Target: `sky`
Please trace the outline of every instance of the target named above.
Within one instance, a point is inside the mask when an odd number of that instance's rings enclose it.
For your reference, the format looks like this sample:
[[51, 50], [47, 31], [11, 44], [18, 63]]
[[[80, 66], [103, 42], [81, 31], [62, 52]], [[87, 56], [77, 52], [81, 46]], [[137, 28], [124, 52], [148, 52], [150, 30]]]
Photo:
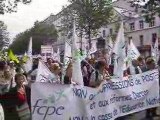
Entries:
[[[17, 12], [15, 13], [5, 13], [4, 15], [0, 15], [0, 20], [5, 22], [4, 23], [7, 25], [7, 30], [9, 31], [11, 40], [19, 33], [25, 31], [27, 29], [31, 28], [34, 24], [34, 22], [38, 20], [38, 21], [42, 21], [48, 17], [52, 14], [56, 14], [61, 11], [63, 5], [65, 5], [69, 4], [68, 1], [69, 0], [32, 0], [32, 1], [29, 5], [19, 4], [18, 5]], [[113, 0], [111, 1], [115, 1], [117, 0]]]
[[26, 30], [27, 29], [31, 28], [34, 24], [34, 22], [38, 20], [38, 21], [42, 21], [48, 17], [52, 14], [56, 14], [61, 11], [63, 5], [64, 5], [68, 4], [67, 0], [31, 0], [33, 1], [29, 4], [28, 5], [18, 4], [17, 12], [15, 13], [7, 13], [3, 15], [0, 15], [0, 20], [5, 22], [4, 23], [7, 25], [7, 30], [9, 31], [11, 40], [15, 37], [15, 35]]

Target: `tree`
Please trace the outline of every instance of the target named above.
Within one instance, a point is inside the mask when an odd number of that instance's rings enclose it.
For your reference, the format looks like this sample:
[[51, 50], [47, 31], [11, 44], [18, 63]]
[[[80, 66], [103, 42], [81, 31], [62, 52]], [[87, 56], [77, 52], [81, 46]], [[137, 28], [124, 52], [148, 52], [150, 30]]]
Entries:
[[27, 51], [30, 37], [32, 37], [33, 45], [33, 54], [40, 54], [41, 46], [41, 45], [45, 44], [46, 40], [47, 41], [50, 43], [51, 43], [56, 40], [57, 40], [58, 34], [57, 36], [57, 32], [54, 25], [50, 25], [40, 22], [42, 23], [38, 22], [35, 22], [34, 28], [33, 26], [31, 29], [25, 31], [25, 32], [18, 34], [14, 40], [14, 41], [10, 47], [10, 49], [12, 49], [14, 53], [19, 54], [23, 54]]
[[17, 10], [17, 6], [19, 2], [20, 4], [20, 2], [24, 4], [27, 4], [31, 2], [31, 0], [0, 0], [0, 14], [5, 14], [6, 12], [9, 13], [16, 12]]
[[61, 22], [60, 20], [61, 24], [59, 31], [60, 32], [62, 33], [60, 34], [67, 35], [69, 32], [73, 27], [73, 21], [74, 17], [72, 9], [71, 10], [72, 5], [68, 6], [63, 6], [61, 14]]
[[[153, 19], [156, 14], [158, 14], [160, 17], [160, 0], [135, 0], [131, 1], [131, 6], [136, 8], [137, 11], [140, 7], [141, 10], [143, 7], [143, 10], [141, 11], [144, 15], [146, 19], [147, 22], [149, 22]], [[140, 3], [143, 3], [141, 2], [145, 3], [145, 5], [141, 5]]]
[[100, 27], [105, 26], [109, 23], [113, 14], [112, 4], [112, 0], [69, 0], [69, 1], [71, 4], [70, 8], [71, 7], [70, 11], [72, 11], [72, 14], [70, 15], [74, 16], [76, 23], [77, 31], [80, 35], [84, 34], [83, 35], [87, 36], [89, 44], [89, 48], [91, 48], [91, 37], [92, 35], [96, 35], [97, 31]]
[[9, 45], [9, 35], [8, 37], [9, 33], [7, 31], [7, 26], [3, 23], [5, 22], [0, 21], [0, 50], [4, 49], [2, 48]]

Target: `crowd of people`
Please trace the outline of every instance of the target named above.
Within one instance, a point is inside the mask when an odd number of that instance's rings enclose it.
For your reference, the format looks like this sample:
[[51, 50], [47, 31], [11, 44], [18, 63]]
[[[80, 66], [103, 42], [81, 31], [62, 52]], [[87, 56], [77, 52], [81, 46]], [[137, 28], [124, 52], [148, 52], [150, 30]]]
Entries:
[[[23, 66], [23, 62], [21, 65], [17, 64], [13, 61], [0, 61], [0, 94], [0, 102], [3, 107], [4, 112], [5, 116], [5, 120], [18, 120], [22, 119], [22, 118], [27, 120], [31, 119], [31, 111], [30, 113], [28, 112], [24, 115], [21, 114], [21, 107], [26, 108], [29, 112], [31, 109], [30, 97], [31, 95], [31, 90], [30, 86], [36, 79], [37, 72], [39, 60], [43, 60], [40, 58], [34, 58], [33, 60], [33, 64], [32, 69], [28, 72], [26, 72], [24, 67]], [[114, 76], [114, 59], [113, 59], [111, 60], [111, 64], [108, 64], [107, 60], [105, 57], [96, 59], [97, 58], [90, 57], [92, 58], [87, 58], [81, 61], [81, 69], [83, 77], [84, 86], [95, 88], [99, 86], [102, 82], [107, 80], [111, 80], [112, 76]], [[72, 79], [72, 61], [69, 62], [65, 70], [63, 70], [64, 67], [62, 63], [51, 58], [47, 58], [46, 62], [44, 62], [45, 64], [48, 68], [54, 75], [57, 82], [57, 84], [69, 84], [76, 83]], [[126, 77], [130, 75], [139, 74], [146, 71], [158, 68], [159, 70], [160, 60], [157, 64], [155, 61], [152, 57], [147, 57], [145, 58], [140, 56], [136, 59], [132, 60], [132, 66], [128, 67], [124, 72], [124, 77]], [[146, 118], [153, 118], [154, 116], [158, 116], [157, 111], [156, 113], [157, 108], [154, 108], [146, 110]], [[126, 119], [127, 116], [122, 116], [124, 117], [117, 118], [117, 120], [122, 120]], [[114, 57], [114, 53], [112, 56]]]

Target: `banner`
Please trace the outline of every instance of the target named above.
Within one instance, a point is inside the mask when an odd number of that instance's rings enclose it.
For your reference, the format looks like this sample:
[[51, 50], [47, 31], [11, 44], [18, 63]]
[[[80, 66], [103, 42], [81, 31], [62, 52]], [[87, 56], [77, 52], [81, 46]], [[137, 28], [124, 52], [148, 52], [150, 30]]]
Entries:
[[55, 76], [48, 68], [42, 61], [39, 61], [37, 74], [36, 78], [36, 82], [48, 82], [53, 83], [57, 81]]
[[137, 112], [150, 108], [154, 107], [159, 106], [159, 100], [160, 102], [159, 93], [159, 83], [158, 70], [152, 70], [141, 74], [135, 75], [125, 79], [121, 80], [116, 78], [109, 81], [105, 81], [97, 88], [93, 88], [78, 86], [72, 86], [44, 83], [34, 83], [32, 86], [31, 96], [32, 114], [32, 120], [90, 120], [113, 120], [118, 117]]

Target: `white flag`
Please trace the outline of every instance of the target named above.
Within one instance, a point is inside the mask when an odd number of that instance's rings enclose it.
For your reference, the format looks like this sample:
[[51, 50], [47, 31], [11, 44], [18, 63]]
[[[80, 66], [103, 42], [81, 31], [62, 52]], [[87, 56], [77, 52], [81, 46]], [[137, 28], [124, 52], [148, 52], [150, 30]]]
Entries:
[[42, 61], [39, 61], [38, 69], [36, 78], [36, 82], [48, 82], [52, 83], [57, 82], [57, 80], [55, 76], [48, 68]]
[[2, 105], [0, 103], [0, 120], [5, 120], [4, 117], [4, 113]]
[[112, 53], [113, 49], [113, 42], [111, 37], [109, 37], [109, 40], [107, 46], [108, 51], [109, 55]]
[[64, 55], [64, 59], [65, 69], [67, 67], [68, 63], [69, 63], [72, 56], [71, 49], [71, 45], [69, 41], [65, 41], [65, 46]]
[[28, 59], [26, 63], [25, 65], [24, 63], [25, 71], [28, 72], [32, 69], [33, 62], [32, 59], [32, 37], [30, 37], [30, 39], [27, 53]]
[[80, 85], [84, 85], [83, 82], [83, 78], [81, 68], [81, 59], [80, 61], [81, 57], [80, 51], [77, 47], [76, 44], [77, 38], [75, 30], [76, 32], [75, 20], [74, 22], [73, 32], [72, 47], [72, 64], [73, 64], [72, 68], [73, 66], [72, 70], [73, 68], [72, 73], [72, 81], [73, 81], [78, 84]]
[[157, 63], [159, 59], [159, 53], [158, 44], [159, 46], [158, 41], [158, 36], [155, 42], [155, 43], [153, 48], [151, 44], [151, 54], [154, 59], [156, 62]]
[[29, 45], [28, 48], [27, 55], [30, 57], [32, 57], [32, 37], [30, 37]]
[[57, 53], [54, 53], [54, 59], [58, 61], [59, 63], [60, 61], [60, 51], [58, 47]]
[[132, 40], [130, 40], [130, 44], [128, 46], [127, 55], [128, 59], [132, 60], [136, 59], [140, 56], [140, 52], [138, 50], [135, 45], [134, 45]]
[[125, 51], [126, 45], [125, 41], [124, 32], [123, 22], [122, 22], [117, 36], [115, 45], [113, 51], [114, 52], [116, 57], [115, 56], [115, 61], [117, 61], [117, 66], [114, 66], [114, 71], [118, 71], [113, 73], [115, 74], [113, 75], [117, 75], [116, 76], [121, 78], [123, 77], [123, 73], [124, 69], [127, 69], [123, 67], [125, 66], [125, 62], [124, 60], [126, 59], [126, 55]]
[[107, 62], [109, 66], [111, 63], [111, 59], [112, 61], [111, 55], [113, 51], [113, 42], [111, 37], [109, 37], [109, 40], [107, 44], [106, 43], [107, 46], [106, 47], [108, 51], [108, 59]]
[[96, 41], [92, 41], [92, 46], [90, 50], [89, 49], [90, 54], [92, 54], [96, 52], [97, 50], [97, 48]]

